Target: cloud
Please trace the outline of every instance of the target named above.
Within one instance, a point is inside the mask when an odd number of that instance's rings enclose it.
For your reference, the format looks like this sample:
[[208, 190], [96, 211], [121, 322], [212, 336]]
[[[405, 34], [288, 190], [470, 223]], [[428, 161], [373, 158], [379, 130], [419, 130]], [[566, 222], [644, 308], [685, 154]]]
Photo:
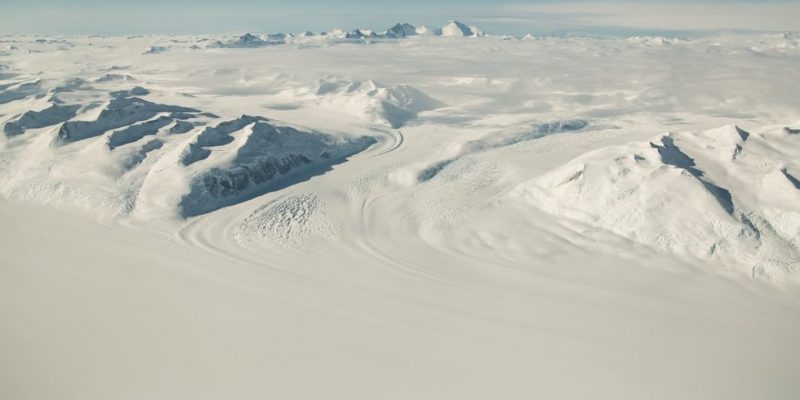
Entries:
[[705, 1], [688, 3], [680, 2], [666, 2], [601, 1], [591, 2], [548, 3], [502, 6], [501, 12], [520, 18], [540, 18], [544, 15], [556, 16], [564, 25], [578, 28], [605, 27], [615, 27], [648, 30], [705, 31], [724, 30], [781, 31], [795, 31], [799, 29], [800, 13], [800, 1], [773, 1], [735, 2]]

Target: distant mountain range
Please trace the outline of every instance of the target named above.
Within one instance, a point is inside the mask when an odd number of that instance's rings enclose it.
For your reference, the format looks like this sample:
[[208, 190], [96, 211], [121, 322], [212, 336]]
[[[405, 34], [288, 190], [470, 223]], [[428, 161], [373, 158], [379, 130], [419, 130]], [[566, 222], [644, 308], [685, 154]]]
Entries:
[[381, 32], [368, 29], [357, 29], [350, 31], [336, 29], [329, 32], [316, 33], [308, 31], [299, 34], [275, 33], [263, 35], [258, 35], [247, 33], [234, 40], [224, 42], [220, 41], [215, 44], [221, 47], [237, 47], [241, 48], [252, 47], [259, 47], [269, 45], [284, 44], [297, 38], [313, 38], [352, 39], [358, 40], [369, 39], [396, 39], [414, 36], [475, 37], [481, 37], [485, 34], [475, 26], [469, 26], [458, 21], [452, 21], [442, 27], [434, 27], [423, 25], [416, 27], [408, 23], [399, 23]]

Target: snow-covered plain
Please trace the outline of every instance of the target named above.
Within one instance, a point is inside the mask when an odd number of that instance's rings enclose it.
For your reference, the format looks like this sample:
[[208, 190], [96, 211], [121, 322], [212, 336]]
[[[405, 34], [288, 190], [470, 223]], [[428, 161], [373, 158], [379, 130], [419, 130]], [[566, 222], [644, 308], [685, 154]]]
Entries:
[[0, 334], [0, 399], [430, 398], [476, 399], [585, 398], [797, 398], [800, 324], [800, 36], [793, 34], [729, 34], [690, 38], [486, 37], [476, 28], [454, 23], [441, 29], [399, 25], [380, 35], [368, 30], [293, 35], [0, 38]]

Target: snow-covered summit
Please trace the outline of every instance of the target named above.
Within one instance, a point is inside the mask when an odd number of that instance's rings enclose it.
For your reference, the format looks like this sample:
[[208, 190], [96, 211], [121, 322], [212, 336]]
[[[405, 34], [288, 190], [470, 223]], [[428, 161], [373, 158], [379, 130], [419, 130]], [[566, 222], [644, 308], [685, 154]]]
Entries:
[[446, 25], [441, 28], [441, 35], [449, 37], [476, 37], [483, 36], [483, 32], [482, 32], [476, 27], [472, 26], [468, 26], [458, 21], [453, 21]]

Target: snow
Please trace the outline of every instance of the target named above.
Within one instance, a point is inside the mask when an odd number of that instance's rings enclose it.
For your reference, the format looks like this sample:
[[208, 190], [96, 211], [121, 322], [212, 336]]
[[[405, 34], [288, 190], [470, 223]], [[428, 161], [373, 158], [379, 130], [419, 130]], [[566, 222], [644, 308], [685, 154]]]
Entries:
[[[800, 103], [797, 34], [726, 33], [689, 37], [482, 37], [477, 29], [453, 23], [441, 31], [398, 24], [385, 32], [358, 29], [368, 39], [347, 39], [344, 29], [321, 35], [249, 34], [245, 35], [5, 37], [3, 44], [18, 49], [0, 54], [0, 318], [0, 398], [528, 398], [792, 398], [798, 392], [800, 247]], [[168, 47], [168, 51], [141, 54], [152, 47]]]
[[482, 32], [475, 27], [466, 25], [458, 21], [453, 21], [446, 25], [441, 28], [441, 36], [454, 37], [460, 37], [479, 36], [483, 36]]
[[362, 39], [368, 37], [370, 37], [370, 34], [362, 32], [360, 29], [356, 29], [356, 30], [346, 33], [345, 36], [346, 39]]
[[[259, 35], [258, 36], [248, 33], [246, 33], [238, 38], [225, 41], [217, 41], [213, 46], [228, 48], [253, 48], [265, 46], [285, 44], [291, 36], [281, 33], [268, 34], [263, 36]], [[303, 35], [303, 37], [307, 37], [310, 35]]]
[[[67, 121], [59, 128], [58, 135], [59, 142], [74, 142], [98, 136], [112, 129], [128, 126], [134, 123], [150, 119], [162, 113], [169, 113], [176, 112], [181, 113], [198, 111], [190, 108], [152, 103], [136, 97], [129, 97], [127, 92], [112, 98], [94, 120], [88, 121]], [[131, 132], [130, 130], [119, 132]], [[166, 123], [172, 121], [167, 119]], [[112, 135], [109, 139], [114, 139]]]
[[772, 128], [752, 134], [734, 126], [697, 133], [666, 134], [649, 141], [593, 151], [540, 178], [529, 187], [523, 186], [517, 195], [539, 208], [575, 219], [589, 226], [613, 232], [637, 242], [674, 253], [719, 260], [754, 277], [781, 282], [800, 282], [800, 199], [793, 171], [800, 170], [796, 160], [800, 159], [800, 136], [786, 134], [785, 128]]
[[145, 50], [143, 54], [156, 54], [165, 52], [169, 50], [168, 47], [164, 46], [152, 46]]
[[15, 121], [6, 122], [3, 129], [6, 135], [16, 135], [24, 133], [26, 129], [35, 129], [49, 126], [64, 122], [73, 118], [81, 105], [67, 105], [51, 104], [48, 108], [38, 111], [29, 110], [24, 113]]
[[324, 169], [366, 149], [377, 141], [367, 136], [350, 139], [333, 137], [316, 132], [303, 132], [287, 126], [278, 126], [262, 119], [243, 116], [238, 119], [222, 123], [214, 128], [208, 128], [199, 135], [196, 143], [190, 144], [181, 160], [185, 166], [206, 159], [211, 153], [208, 147], [225, 145], [235, 140], [230, 134], [247, 128], [246, 137], [235, 151], [235, 157], [212, 166], [204, 166], [205, 170], [192, 178], [189, 192], [180, 200], [181, 215], [190, 216], [202, 214], [255, 197], [275, 187], [267, 186], [289, 179], [307, 179], [310, 172], [317, 173], [320, 168]]
[[392, 27], [387, 30], [386, 36], [396, 38], [402, 38], [417, 35], [417, 30], [414, 26], [407, 23], [398, 23]]
[[421, 25], [415, 29], [415, 33], [418, 35], [423, 36], [437, 36], [442, 35], [442, 31], [441, 28], [430, 27], [430, 26], [425, 25]]
[[402, 84], [388, 87], [374, 81], [352, 81], [336, 77], [329, 76], [318, 81], [316, 87], [299, 86], [286, 89], [282, 94], [287, 97], [298, 98], [303, 98], [310, 102], [315, 102], [321, 107], [348, 114], [361, 119], [393, 128], [399, 128], [416, 118], [419, 113], [440, 108], [443, 104], [425, 93], [409, 85]]
[[[246, 33], [238, 37], [219, 39], [204, 47], [211, 48], [258, 48], [268, 46], [293, 44], [300, 45], [316, 44], [317, 45], [340, 41], [346, 41], [369, 42], [369, 40], [389, 40], [404, 39], [416, 36], [482, 37], [487, 35], [476, 26], [469, 26], [457, 21], [453, 21], [441, 28], [424, 25], [417, 27], [408, 23], [398, 23], [383, 31], [366, 28], [359, 28], [351, 30], [339, 29], [334, 29], [329, 32], [321, 32], [318, 36], [308, 30], [297, 35], [282, 33], [272, 33], [262, 34]], [[142, 54], [155, 54], [169, 51], [172, 46], [151, 46]], [[193, 50], [204, 48], [198, 45], [192, 45]]]

